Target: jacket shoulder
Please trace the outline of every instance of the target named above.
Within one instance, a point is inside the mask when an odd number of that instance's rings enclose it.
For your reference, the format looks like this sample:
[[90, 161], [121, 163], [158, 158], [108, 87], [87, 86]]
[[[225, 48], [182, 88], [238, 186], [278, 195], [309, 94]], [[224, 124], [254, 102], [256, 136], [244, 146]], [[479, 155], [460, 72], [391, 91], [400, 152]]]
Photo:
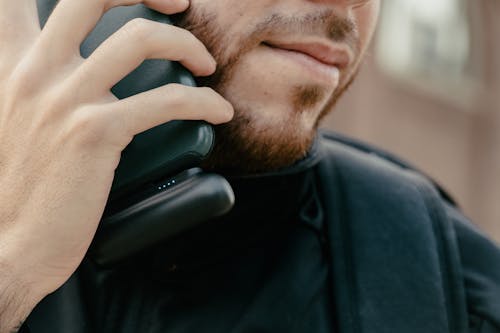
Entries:
[[334, 159], [337, 166], [354, 167], [363, 174], [364, 172], [375, 173], [379, 176], [387, 175], [393, 183], [412, 183], [417, 179], [421, 182], [427, 183], [436, 190], [441, 198], [453, 206], [457, 206], [456, 202], [453, 198], [440, 184], [413, 165], [388, 151], [362, 141], [335, 132], [322, 130], [320, 142], [321, 141], [323, 148], [324, 157], [328, 159]]
[[[408, 223], [419, 229], [430, 227], [436, 243], [434, 248], [440, 259], [441, 275], [448, 276], [447, 281], [455, 280], [451, 283], [444, 281], [445, 289], [449, 289], [447, 298], [449, 303], [455, 303], [455, 314], [461, 314], [463, 306], [457, 303], [464, 302], [468, 318], [469, 332], [486, 333], [500, 333], [500, 247], [485, 236], [464, 216], [451, 197], [434, 181], [411, 165], [392, 154], [363, 142], [330, 132], [322, 132], [322, 142], [325, 164], [323, 174], [335, 175], [336, 183], [330, 183], [331, 187], [340, 186], [343, 192], [336, 195], [349, 198], [343, 203], [354, 214], [361, 210], [370, 209], [370, 222], [381, 225], [376, 216], [380, 214], [386, 222], [395, 214], [399, 214], [390, 227], [400, 223]], [[425, 220], [433, 222], [428, 224], [420, 223]], [[406, 241], [411, 244], [410, 235]]]

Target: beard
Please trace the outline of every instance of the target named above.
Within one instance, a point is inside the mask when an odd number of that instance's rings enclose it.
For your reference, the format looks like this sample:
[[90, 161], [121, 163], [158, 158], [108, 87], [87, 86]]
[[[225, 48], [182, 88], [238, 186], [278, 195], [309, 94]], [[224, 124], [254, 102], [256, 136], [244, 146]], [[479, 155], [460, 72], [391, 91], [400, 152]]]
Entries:
[[[239, 48], [231, 52], [227, 40], [231, 40], [217, 23], [217, 15], [211, 15], [200, 9], [190, 8], [187, 12], [173, 17], [175, 24], [188, 30], [203, 42], [218, 64], [216, 72], [212, 76], [196, 79], [198, 85], [211, 87], [232, 103], [235, 111], [233, 119], [228, 123], [215, 126], [215, 142], [213, 150], [202, 166], [204, 169], [228, 175], [245, 175], [278, 170], [291, 165], [305, 157], [315, 137], [320, 120], [331, 111], [339, 98], [353, 81], [354, 75], [343, 86], [339, 86], [330, 96], [326, 88], [319, 85], [310, 84], [298, 85], [292, 88], [289, 98], [290, 109], [283, 118], [271, 123], [258, 119], [257, 104], [244, 105], [237, 100], [232, 100], [230, 95], [226, 93], [237, 69], [246, 53], [259, 46], [266, 36], [272, 35], [276, 31], [298, 32], [325, 35], [333, 40], [347, 43], [353, 51], [358, 51], [356, 29], [351, 22], [337, 16], [330, 10], [302, 17], [288, 17], [272, 14], [257, 23], [251, 31], [238, 37], [235, 44]], [[304, 126], [304, 114], [315, 108], [319, 108], [312, 126]]]

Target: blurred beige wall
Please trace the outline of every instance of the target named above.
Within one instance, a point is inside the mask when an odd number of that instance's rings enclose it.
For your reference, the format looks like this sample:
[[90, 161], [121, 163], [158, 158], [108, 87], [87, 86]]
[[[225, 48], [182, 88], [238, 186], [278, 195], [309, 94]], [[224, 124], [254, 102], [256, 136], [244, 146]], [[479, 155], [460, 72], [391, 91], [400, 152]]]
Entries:
[[455, 197], [467, 215], [495, 240], [500, 241], [500, 19], [500, 1], [495, 0], [470, 1], [471, 6], [481, 6], [474, 11], [479, 14], [473, 22], [473, 32], [471, 36], [474, 60], [480, 63], [480, 92], [467, 106], [452, 102], [454, 98], [443, 99], [424, 92], [391, 77], [378, 67], [373, 53], [367, 57], [367, 62], [356, 82], [329, 117], [324, 121], [323, 126], [372, 143], [397, 154], [424, 171], [436, 180]]

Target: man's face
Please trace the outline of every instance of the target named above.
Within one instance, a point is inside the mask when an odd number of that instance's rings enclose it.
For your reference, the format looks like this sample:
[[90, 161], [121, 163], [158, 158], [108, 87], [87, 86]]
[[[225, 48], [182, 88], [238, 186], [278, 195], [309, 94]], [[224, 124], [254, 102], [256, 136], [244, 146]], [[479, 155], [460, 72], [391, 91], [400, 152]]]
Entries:
[[354, 77], [374, 30], [379, 7], [379, 0], [351, 1], [333, 0], [191, 0], [191, 6], [187, 13], [180, 18], [179, 24], [193, 32], [208, 48], [218, 62], [218, 71], [208, 79], [200, 79], [200, 84], [211, 86], [232, 103], [235, 109], [235, 117], [232, 122], [216, 128], [216, 142], [215, 149], [206, 166], [210, 168], [233, 173], [249, 173], [273, 170], [289, 165], [305, 156], [315, 134], [319, 120], [331, 110], [336, 101]]

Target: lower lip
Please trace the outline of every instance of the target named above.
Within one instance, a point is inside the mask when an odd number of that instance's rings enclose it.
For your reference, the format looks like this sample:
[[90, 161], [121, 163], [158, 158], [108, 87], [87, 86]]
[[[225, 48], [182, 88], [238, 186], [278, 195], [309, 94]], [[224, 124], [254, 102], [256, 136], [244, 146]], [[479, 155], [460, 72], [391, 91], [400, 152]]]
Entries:
[[306, 54], [296, 51], [289, 50], [278, 48], [263, 44], [265, 47], [277, 55], [295, 63], [295, 65], [299, 65], [303, 70], [307, 72], [316, 79], [330, 84], [334, 83], [338, 85], [340, 74], [338, 67], [331, 65], [326, 64]]

